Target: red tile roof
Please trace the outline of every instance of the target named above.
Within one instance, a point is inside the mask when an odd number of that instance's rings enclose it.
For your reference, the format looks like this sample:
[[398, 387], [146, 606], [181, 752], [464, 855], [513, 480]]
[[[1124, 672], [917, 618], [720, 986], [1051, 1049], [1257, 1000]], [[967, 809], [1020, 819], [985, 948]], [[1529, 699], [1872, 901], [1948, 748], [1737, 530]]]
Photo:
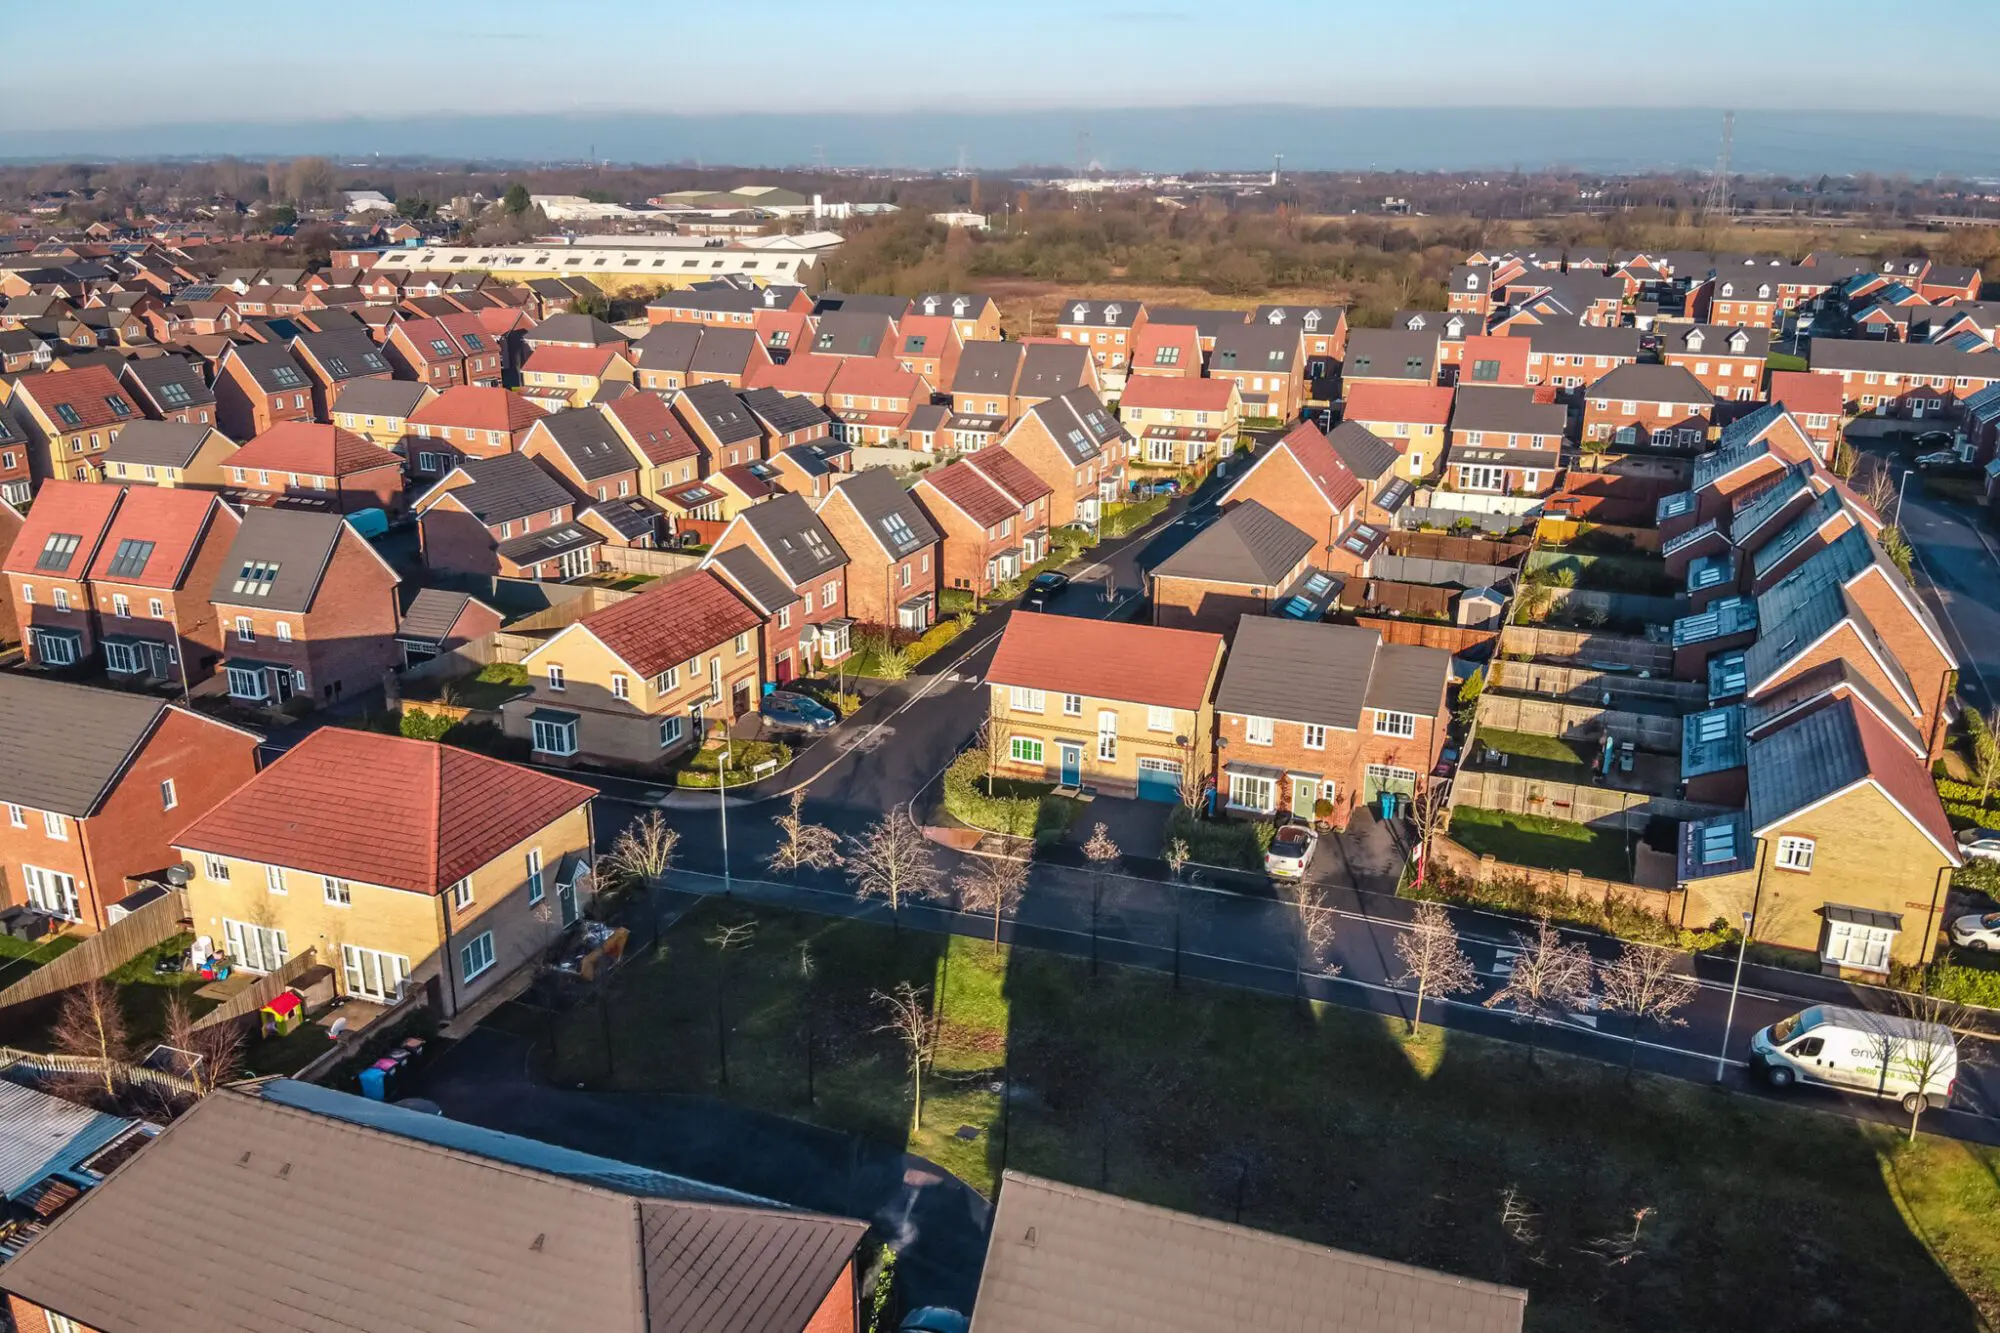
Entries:
[[[5, 572], [57, 578], [80, 578], [110, 522], [125, 488], [111, 485], [52, 478], [40, 487], [4, 564]], [[77, 536], [78, 541], [60, 568], [40, 568], [37, 564], [52, 535]]]
[[992, 446], [967, 456], [967, 460], [989, 480], [996, 483], [1021, 506], [1053, 493], [1052, 487], [1006, 449]]
[[174, 839], [178, 846], [386, 887], [434, 895], [596, 795], [590, 787], [451, 746], [338, 727], [315, 731]]
[[1781, 404], [1795, 414], [1816, 414], [1839, 418], [1844, 414], [1844, 388], [1841, 380], [1837, 375], [1807, 371], [1773, 371], [1770, 376], [1770, 400]]
[[1349, 387], [1343, 417], [1347, 421], [1433, 424], [1442, 427], [1448, 423], [1453, 401], [1453, 390], [1448, 387], [1363, 382]]
[[[1135, 370], [1158, 368], [1165, 364], [1184, 370], [1191, 376], [1199, 374], [1201, 363], [1200, 329], [1193, 325], [1152, 322], [1140, 330], [1134, 340], [1130, 363]], [[1180, 358], [1172, 363], [1160, 363], [1157, 352], [1164, 347], [1180, 347]]]
[[771, 388], [786, 393], [823, 396], [846, 358], [804, 353], [796, 353], [782, 364], [757, 363], [751, 367], [743, 382], [746, 389]]
[[942, 498], [964, 512], [976, 523], [989, 528], [1018, 513], [1020, 505], [1011, 499], [968, 462], [961, 460], [923, 474], [919, 484], [933, 487]]
[[669, 667], [706, 652], [740, 634], [750, 633], [762, 625], [762, 619], [715, 574], [700, 570], [585, 616], [578, 624], [642, 677], [651, 678]]
[[828, 391], [830, 395], [853, 395], [858, 398], [873, 397], [928, 401], [927, 381], [915, 372], [905, 371], [894, 360], [851, 357], [839, 359], [843, 362]]
[[700, 450], [694, 438], [661, 398], [650, 392], [637, 392], [620, 397], [602, 405], [602, 409], [620, 424], [649, 463], [659, 466], [699, 456]]
[[986, 677], [990, 684], [1038, 689], [1052, 695], [1065, 693], [1165, 707], [1197, 709], [1206, 701], [1225, 640], [1218, 634], [1165, 628], [1133, 623], [1031, 613], [1012, 613]]
[[1288, 450], [1330, 506], [1337, 510], [1346, 507], [1364, 488], [1313, 421], [1300, 421], [1272, 447]]
[[576, 347], [552, 344], [536, 347], [523, 365], [523, 372], [597, 376], [602, 375], [613, 360], [622, 359], [622, 344], [591, 347]]
[[[199, 541], [212, 514], [229, 514], [221, 520], [233, 531], [238, 521], [216, 496], [207, 492], [182, 488], [136, 487], [127, 488], [89, 570], [89, 578], [166, 590], [178, 587], [193, 549]], [[110, 567], [119, 555], [122, 542], [153, 542], [153, 548], [136, 570], [122, 566], [115, 574]], [[133, 552], [128, 551], [128, 561], [137, 562]]]
[[1238, 382], [1231, 379], [1212, 379], [1135, 373], [1129, 376], [1120, 400], [1120, 407], [1201, 411], [1225, 413]]
[[297, 421], [279, 423], [246, 443], [228, 458], [229, 467], [337, 477], [384, 467], [400, 467], [401, 459], [352, 432], [327, 424]]
[[[66, 432], [80, 428], [88, 429], [120, 424], [141, 418], [142, 414], [110, 370], [99, 364], [61, 372], [40, 372], [19, 376], [15, 392], [28, 395], [58, 431]], [[77, 422], [64, 419], [58, 411], [59, 404], [73, 408]], [[112, 405], [114, 401], [124, 406], [122, 412]]]
[[456, 385], [420, 407], [409, 419], [411, 425], [514, 431], [523, 430], [548, 413], [530, 399], [502, 388]]

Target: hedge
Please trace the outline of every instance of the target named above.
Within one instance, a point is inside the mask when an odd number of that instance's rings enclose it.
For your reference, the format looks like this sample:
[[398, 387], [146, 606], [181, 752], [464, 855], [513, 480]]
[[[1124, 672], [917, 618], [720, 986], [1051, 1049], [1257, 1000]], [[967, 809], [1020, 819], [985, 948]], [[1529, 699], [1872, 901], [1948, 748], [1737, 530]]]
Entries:
[[1399, 894], [1412, 899], [1481, 906], [1529, 918], [1545, 917], [1560, 924], [1600, 931], [1623, 939], [1691, 951], [1709, 950], [1734, 941], [1737, 933], [1719, 923], [1704, 932], [1677, 928], [1664, 918], [1615, 898], [1607, 900], [1592, 896], [1574, 896], [1558, 891], [1537, 890], [1523, 878], [1497, 876], [1483, 883], [1450, 870], [1432, 860], [1422, 884], [1405, 884]]
[[1270, 822], [1204, 821], [1183, 803], [1169, 814], [1162, 844], [1162, 855], [1177, 838], [1187, 845], [1190, 861], [1201, 864], [1250, 871], [1262, 871], [1266, 852], [1276, 828]]
[[1927, 970], [1925, 990], [1930, 994], [1951, 1002], [1995, 1008], [2000, 1008], [2000, 970], [1953, 963], [1947, 958], [1933, 962]]
[[2000, 797], [2000, 787], [1988, 794], [1988, 802], [1981, 802], [1979, 785], [1946, 778], [1938, 778], [1935, 785], [1948, 817], [1959, 823], [1977, 826], [1988, 825], [2000, 817], [2000, 812], [1993, 809], [1989, 803], [1995, 797]]
[[1046, 792], [1033, 795], [990, 795], [981, 783], [987, 776], [985, 754], [976, 748], [964, 752], [949, 766], [943, 779], [944, 808], [951, 816], [976, 829], [1050, 842], [1059, 840], [1082, 808], [1080, 802]]
[[906, 660], [913, 667], [934, 655], [957, 638], [963, 631], [963, 625], [955, 618], [938, 622], [904, 649]]
[[[792, 759], [792, 749], [782, 742], [748, 741], [733, 743], [730, 777], [730, 786], [747, 784], [772, 774], [752, 775], [756, 766], [770, 760], [776, 760], [777, 770], [782, 770]], [[697, 750], [674, 775], [679, 787], [712, 789], [718, 785], [722, 748]]]

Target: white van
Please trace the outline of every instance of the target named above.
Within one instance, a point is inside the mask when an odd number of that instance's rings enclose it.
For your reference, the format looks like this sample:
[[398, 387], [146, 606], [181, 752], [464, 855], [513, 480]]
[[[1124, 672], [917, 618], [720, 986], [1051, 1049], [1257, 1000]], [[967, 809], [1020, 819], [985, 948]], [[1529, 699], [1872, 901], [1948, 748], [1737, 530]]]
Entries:
[[1840, 1006], [1822, 1005], [1809, 1008], [1755, 1033], [1751, 1040], [1752, 1060], [1773, 1088], [1783, 1089], [1801, 1081], [1899, 1101], [1906, 1113], [1946, 1106], [1953, 1095], [1958, 1063], [1956, 1044], [1949, 1029], [1908, 1018]]

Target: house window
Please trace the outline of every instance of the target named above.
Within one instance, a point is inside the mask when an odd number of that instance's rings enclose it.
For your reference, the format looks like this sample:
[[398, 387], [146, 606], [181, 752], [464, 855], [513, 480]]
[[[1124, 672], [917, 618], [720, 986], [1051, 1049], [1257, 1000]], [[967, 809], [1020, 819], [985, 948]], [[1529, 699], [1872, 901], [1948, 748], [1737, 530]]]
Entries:
[[546, 669], [546, 679], [548, 689], [553, 692], [564, 692], [566, 688], [566, 679], [563, 666], [556, 664], [549, 664]]
[[171, 810], [177, 807], [178, 803], [177, 789], [175, 781], [171, 778], [161, 781], [159, 787], [163, 810]]
[[1118, 714], [1113, 710], [1101, 710], [1098, 715], [1097, 724], [1098, 741], [1097, 752], [1098, 758], [1103, 761], [1115, 761], [1117, 746], [1117, 728]]
[[1158, 732], [1172, 732], [1174, 728], [1174, 709], [1156, 706], [1148, 706], [1148, 730]]
[[1323, 725], [1313, 724], [1305, 724], [1302, 729], [1303, 733], [1302, 743], [1305, 748], [1317, 750], [1323, 750], [1325, 746], [1325, 729]]
[[21, 868], [23, 881], [28, 901], [48, 913], [72, 921], [81, 920], [74, 877], [68, 874], [45, 869], [24, 863]]
[[161, 598], [150, 598], [148, 605], [148, 614], [155, 619], [164, 617], [164, 605]]
[[231, 877], [231, 871], [229, 863], [226, 859], [210, 854], [203, 854], [204, 874], [208, 880], [218, 883], [227, 883]]
[[492, 931], [486, 931], [465, 943], [460, 949], [461, 977], [463, 982], [470, 982], [490, 969], [494, 962], [494, 945]]
[[1045, 693], [1040, 690], [1016, 686], [1010, 688], [1010, 710], [1017, 711], [1039, 713], [1044, 712], [1045, 702]]
[[1808, 838], [1788, 836], [1779, 838], [1777, 851], [1776, 866], [1781, 869], [1799, 872], [1809, 872], [1812, 867], [1815, 849], [1815, 840]]
[[1082, 696], [1066, 693], [1063, 697], [1063, 712], [1065, 716], [1079, 717], [1083, 715], [1083, 701]]
[[15, 828], [26, 828], [25, 810], [18, 804], [8, 803], [6, 807], [9, 824]]
[[534, 750], [541, 753], [562, 756], [574, 755], [577, 751], [577, 728], [575, 719], [544, 719], [532, 720], [532, 742]]
[[1269, 777], [1233, 772], [1230, 776], [1229, 805], [1235, 809], [1259, 812], [1269, 812], [1275, 808], [1275, 784]]
[[662, 749], [672, 746], [681, 739], [683, 732], [683, 719], [676, 715], [661, 720], [659, 727], [659, 744]]
[[1827, 928], [1827, 940], [1822, 955], [1824, 960], [1840, 966], [1877, 972], [1887, 972], [1896, 929], [1849, 922], [1830, 922]]
[[292, 641], [292, 629], [288, 621], [277, 621], [274, 626], [274, 633], [277, 641], [288, 643]]
[[1246, 716], [1244, 722], [1244, 736], [1247, 744], [1268, 745], [1273, 743], [1274, 730], [1272, 718], [1264, 717]]
[[1414, 736], [1416, 719], [1413, 713], [1377, 710], [1374, 714], [1374, 734], [1406, 738]]
[[1013, 737], [1010, 742], [1010, 759], [1015, 762], [1041, 765], [1044, 761], [1044, 744], [1041, 740], [1024, 737]]
[[529, 904], [539, 903], [544, 894], [543, 855], [541, 847], [534, 847], [527, 852], [525, 858], [525, 881], [528, 891]]
[[327, 904], [346, 907], [352, 905], [351, 885], [345, 880], [329, 876], [322, 876], [323, 898]]
[[266, 866], [266, 873], [267, 889], [270, 894], [283, 895], [288, 894], [288, 887], [286, 882], [284, 869], [277, 865], [271, 864]]
[[629, 699], [629, 686], [628, 679], [623, 673], [614, 673], [611, 677], [612, 693], [615, 698], [621, 700]]
[[680, 670], [679, 665], [669, 667], [655, 679], [654, 686], [656, 693], [666, 693], [678, 688]]
[[66, 589], [58, 587], [53, 590], [52, 594], [54, 610], [67, 612], [70, 608], [69, 596]]
[[256, 638], [251, 618], [246, 616], [237, 616], [234, 622], [234, 629], [238, 641], [244, 643], [254, 643]]
[[112, 599], [114, 615], [119, 618], [130, 618], [130, 606], [128, 597], [123, 594], [114, 594]]
[[452, 909], [456, 912], [461, 912], [470, 908], [474, 902], [474, 895], [471, 881], [468, 875], [450, 885], [449, 893]]

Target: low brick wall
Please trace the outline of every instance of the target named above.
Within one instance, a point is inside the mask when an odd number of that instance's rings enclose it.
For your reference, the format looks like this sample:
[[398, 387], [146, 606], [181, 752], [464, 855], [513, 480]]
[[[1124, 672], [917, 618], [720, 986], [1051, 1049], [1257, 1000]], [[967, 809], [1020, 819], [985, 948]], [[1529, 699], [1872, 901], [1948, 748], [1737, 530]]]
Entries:
[[1677, 924], [1681, 923], [1686, 897], [1680, 890], [1657, 889], [1629, 883], [1588, 877], [1577, 871], [1554, 871], [1500, 861], [1492, 855], [1476, 854], [1448, 836], [1440, 835], [1432, 840], [1430, 855], [1437, 866], [1479, 884], [1501, 881], [1522, 881], [1538, 893], [1561, 893], [1573, 899], [1604, 903], [1621, 902]]

